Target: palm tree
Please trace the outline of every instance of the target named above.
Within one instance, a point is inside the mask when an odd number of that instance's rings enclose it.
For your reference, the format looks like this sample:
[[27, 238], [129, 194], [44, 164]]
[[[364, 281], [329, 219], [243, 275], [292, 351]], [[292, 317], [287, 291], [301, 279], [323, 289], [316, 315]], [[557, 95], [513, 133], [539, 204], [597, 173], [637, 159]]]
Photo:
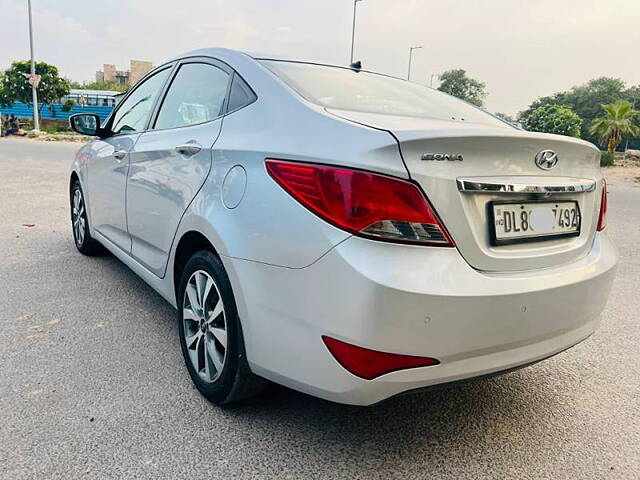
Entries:
[[591, 133], [599, 136], [601, 140], [601, 145], [606, 145], [609, 153], [612, 154], [622, 141], [624, 136], [635, 137], [640, 136], [640, 128], [633, 123], [634, 118], [639, 112], [634, 110], [631, 104], [627, 101], [620, 100], [612, 104], [606, 104], [601, 106], [605, 111], [605, 115], [594, 120], [590, 128]]

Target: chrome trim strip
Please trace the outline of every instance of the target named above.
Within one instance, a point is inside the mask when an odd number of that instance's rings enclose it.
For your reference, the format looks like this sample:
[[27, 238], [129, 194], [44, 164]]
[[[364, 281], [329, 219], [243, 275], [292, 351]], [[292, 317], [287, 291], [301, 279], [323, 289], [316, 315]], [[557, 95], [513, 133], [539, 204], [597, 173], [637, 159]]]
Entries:
[[458, 190], [464, 193], [497, 193], [520, 194], [524, 193], [533, 194], [557, 194], [576, 193], [591, 192], [596, 189], [596, 181], [588, 180], [579, 180], [573, 183], [559, 184], [529, 184], [503, 183], [495, 181], [480, 181], [469, 179], [456, 179]]

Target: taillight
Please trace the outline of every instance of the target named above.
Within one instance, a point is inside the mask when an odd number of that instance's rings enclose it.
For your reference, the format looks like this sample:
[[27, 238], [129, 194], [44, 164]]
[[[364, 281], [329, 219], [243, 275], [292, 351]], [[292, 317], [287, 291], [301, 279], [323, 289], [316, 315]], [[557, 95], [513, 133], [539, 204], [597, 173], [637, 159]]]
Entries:
[[599, 216], [597, 230], [602, 231], [606, 226], [607, 201], [607, 191], [606, 180], [603, 178], [602, 196]]
[[453, 246], [453, 242], [424, 195], [417, 186], [408, 181], [369, 172], [336, 167], [270, 159], [266, 159], [267, 171], [275, 181], [299, 202], [314, 213], [335, 226], [360, 236], [379, 240], [426, 245]]
[[333, 356], [346, 370], [359, 377], [370, 380], [387, 373], [399, 370], [413, 368], [437, 365], [439, 361], [433, 358], [389, 353], [376, 351], [349, 344], [327, 336], [323, 336], [323, 341]]

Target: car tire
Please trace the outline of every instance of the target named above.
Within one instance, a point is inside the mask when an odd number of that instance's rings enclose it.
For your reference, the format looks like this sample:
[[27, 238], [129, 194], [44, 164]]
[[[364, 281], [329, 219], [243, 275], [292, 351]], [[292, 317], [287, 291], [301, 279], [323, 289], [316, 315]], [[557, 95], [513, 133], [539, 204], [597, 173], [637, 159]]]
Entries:
[[70, 203], [72, 230], [75, 244], [79, 252], [86, 256], [104, 255], [107, 251], [100, 243], [91, 237], [90, 232], [85, 199], [79, 180], [73, 180], [70, 190]]
[[267, 386], [268, 382], [252, 373], [247, 362], [241, 326], [231, 285], [225, 270], [219, 258], [210, 251], [203, 250], [196, 253], [188, 260], [180, 276], [177, 299], [177, 320], [181, 347], [186, 367], [197, 389], [211, 402], [219, 405], [233, 403], [255, 396]]

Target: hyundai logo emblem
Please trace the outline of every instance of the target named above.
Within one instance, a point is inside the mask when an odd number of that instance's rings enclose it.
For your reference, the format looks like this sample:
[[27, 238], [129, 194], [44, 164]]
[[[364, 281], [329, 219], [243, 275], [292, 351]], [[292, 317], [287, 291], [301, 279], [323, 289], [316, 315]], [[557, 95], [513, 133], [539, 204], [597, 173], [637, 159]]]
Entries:
[[541, 150], [535, 157], [535, 164], [540, 168], [544, 170], [550, 170], [555, 167], [559, 163], [559, 159], [557, 155], [554, 151], [550, 150]]

